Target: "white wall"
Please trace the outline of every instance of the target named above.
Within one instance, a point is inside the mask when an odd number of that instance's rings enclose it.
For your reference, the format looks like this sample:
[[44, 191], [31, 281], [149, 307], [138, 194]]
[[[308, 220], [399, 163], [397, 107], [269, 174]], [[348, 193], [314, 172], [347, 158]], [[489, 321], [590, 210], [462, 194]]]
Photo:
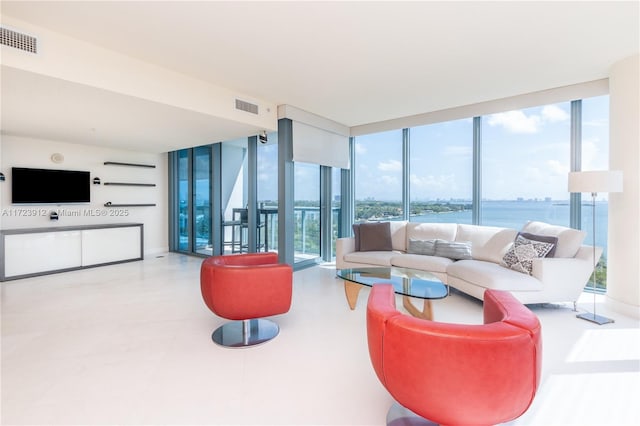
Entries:
[[[68, 226], [90, 224], [121, 223], [135, 222], [144, 224], [144, 250], [146, 255], [168, 251], [168, 199], [167, 154], [153, 154], [111, 149], [45, 140], [30, 139], [13, 136], [2, 135], [0, 143], [0, 170], [6, 175], [6, 181], [0, 184], [0, 226], [4, 229]], [[26, 167], [54, 169], [82, 170], [91, 172], [91, 178], [100, 177], [102, 185], [91, 185], [91, 203], [75, 205], [41, 205], [35, 206], [11, 205], [11, 167]], [[137, 187], [105, 186], [104, 181], [121, 182], [154, 183], [156, 187]], [[155, 168], [147, 168], [112, 166], [103, 165], [105, 161], [153, 164]], [[133, 207], [111, 208], [103, 207], [108, 200], [114, 204], [137, 203], [155, 203], [156, 207]], [[51, 160], [52, 153], [61, 153], [64, 157], [64, 162], [57, 164]], [[56, 210], [60, 216], [56, 222], [49, 219], [49, 210]]]
[[620, 312], [640, 318], [640, 142], [640, 86], [639, 82], [640, 68], [640, 56], [636, 55], [613, 65], [610, 76], [610, 170], [623, 170], [623, 192], [609, 194], [609, 242], [607, 305]]

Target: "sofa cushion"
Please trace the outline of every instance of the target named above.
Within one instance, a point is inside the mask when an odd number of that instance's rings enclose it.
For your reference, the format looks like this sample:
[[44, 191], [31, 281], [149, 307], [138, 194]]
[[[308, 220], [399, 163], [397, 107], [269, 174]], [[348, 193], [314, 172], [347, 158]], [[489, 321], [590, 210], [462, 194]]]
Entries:
[[539, 235], [528, 233], [519, 232], [517, 235], [525, 238], [529, 240], [536, 241], [553, 244], [553, 246], [545, 256], [550, 258], [554, 257], [558, 240], [558, 238], [554, 236], [549, 236]]
[[537, 291], [542, 290], [543, 286], [539, 280], [529, 275], [514, 271], [493, 262], [474, 260], [462, 260], [451, 263], [447, 268], [447, 276], [460, 279], [480, 287], [512, 291]]
[[410, 238], [407, 249], [407, 253], [432, 256], [435, 255], [436, 247], [436, 239], [423, 240]]
[[473, 259], [493, 262], [497, 264], [501, 263], [504, 255], [516, 237], [517, 231], [509, 228], [459, 224], [455, 240], [459, 242], [470, 242], [472, 247], [472, 255]]
[[522, 229], [523, 232], [539, 235], [552, 236], [559, 238], [556, 247], [555, 257], [566, 258], [574, 257], [582, 244], [586, 235], [584, 231], [566, 227], [548, 224], [543, 222], [529, 221]]
[[459, 242], [440, 240], [436, 240], [435, 255], [455, 260], [459, 260], [472, 259], [471, 246], [470, 242]]
[[392, 249], [395, 250], [406, 251], [407, 249], [406, 229], [407, 221], [389, 221], [390, 226], [390, 230], [392, 243]]
[[525, 238], [521, 235], [518, 235], [514, 243], [504, 256], [503, 260], [503, 264], [513, 270], [531, 275], [533, 259], [545, 257], [545, 256], [554, 246], [554, 244], [545, 242], [536, 241]]
[[432, 272], [436, 272], [445, 273], [448, 265], [454, 262], [453, 260], [448, 258], [435, 256], [428, 256], [416, 254], [404, 254], [400, 255], [397, 255], [391, 258], [391, 264], [394, 266], [422, 270]]
[[345, 254], [343, 258], [346, 262], [359, 263], [370, 264], [376, 266], [392, 266], [391, 259], [395, 256], [397, 256], [401, 253], [397, 251], [362, 251], [358, 252], [354, 252]]
[[454, 241], [455, 239], [457, 228], [457, 224], [453, 223], [427, 223], [409, 222], [406, 226], [407, 247], [409, 239], [423, 240], [438, 239], [449, 241]]
[[359, 227], [359, 251], [392, 251], [392, 242], [389, 222], [375, 222], [373, 223], [362, 223]]

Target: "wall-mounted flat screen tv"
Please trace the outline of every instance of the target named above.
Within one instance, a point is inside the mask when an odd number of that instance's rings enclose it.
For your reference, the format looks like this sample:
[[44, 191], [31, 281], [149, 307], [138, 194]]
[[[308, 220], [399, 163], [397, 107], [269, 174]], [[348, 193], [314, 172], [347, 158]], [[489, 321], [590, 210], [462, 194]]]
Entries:
[[13, 167], [12, 172], [12, 204], [52, 204], [85, 203], [90, 203], [90, 172], [86, 171], [22, 168]]

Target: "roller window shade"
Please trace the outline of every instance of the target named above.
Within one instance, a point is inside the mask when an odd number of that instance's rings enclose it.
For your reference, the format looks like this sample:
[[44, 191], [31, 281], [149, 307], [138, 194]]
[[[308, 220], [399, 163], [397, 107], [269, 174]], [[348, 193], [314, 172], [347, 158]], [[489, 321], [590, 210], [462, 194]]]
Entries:
[[293, 161], [309, 163], [345, 169], [349, 169], [349, 140], [348, 136], [344, 136], [302, 123], [294, 121], [292, 124], [293, 148]]

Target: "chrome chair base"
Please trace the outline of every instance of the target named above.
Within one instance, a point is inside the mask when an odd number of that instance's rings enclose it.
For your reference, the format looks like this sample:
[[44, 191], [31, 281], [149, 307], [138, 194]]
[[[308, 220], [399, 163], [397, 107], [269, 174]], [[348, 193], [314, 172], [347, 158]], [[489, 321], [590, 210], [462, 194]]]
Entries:
[[235, 321], [229, 322], [216, 329], [212, 335], [212, 340], [218, 345], [231, 348], [243, 348], [258, 345], [266, 342], [276, 337], [279, 332], [279, 327], [275, 322], [265, 319], [250, 319], [252, 320]]
[[438, 426], [437, 424], [417, 415], [413, 412], [399, 404], [398, 402], [395, 402], [390, 408], [387, 415], [386, 422], [387, 426]]

